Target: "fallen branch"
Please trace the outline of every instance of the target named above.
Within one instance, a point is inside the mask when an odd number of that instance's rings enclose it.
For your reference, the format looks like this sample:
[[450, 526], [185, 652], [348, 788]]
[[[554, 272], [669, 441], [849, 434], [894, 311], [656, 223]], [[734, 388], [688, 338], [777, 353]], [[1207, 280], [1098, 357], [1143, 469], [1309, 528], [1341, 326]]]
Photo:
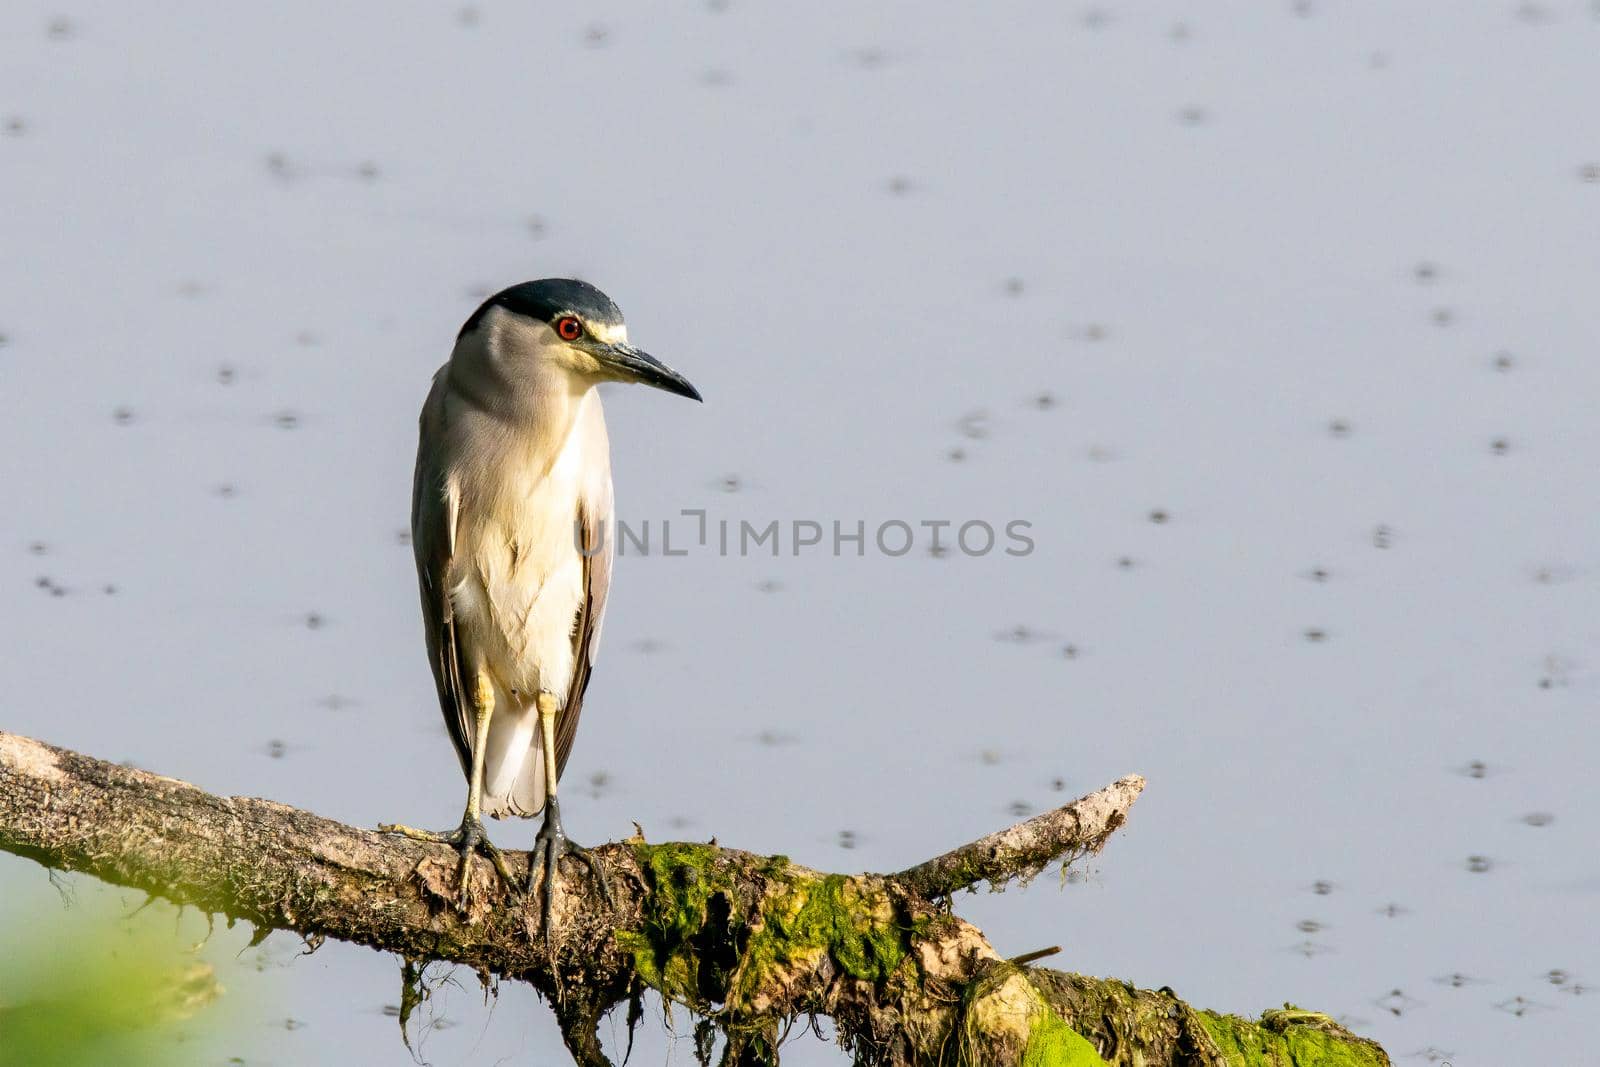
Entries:
[[1101, 850], [1111, 835], [1125, 823], [1127, 812], [1144, 788], [1145, 779], [1132, 774], [1076, 801], [980, 839], [891, 876], [910, 891], [929, 898], [947, 896], [985, 880], [997, 887], [1015, 878], [1030, 878], [1052, 862], [1070, 863]]
[[[483, 889], [460, 909], [455, 904], [455, 855], [448, 848], [376, 834], [269, 801], [214, 796], [177, 780], [119, 766], [0, 732], [0, 848], [57, 869], [76, 871], [254, 925], [258, 936], [285, 929], [314, 942], [329, 937], [396, 953], [412, 972], [422, 962], [443, 961], [472, 968], [484, 979], [526, 980], [551, 1002], [570, 1052], [580, 1065], [607, 1064], [595, 1031], [603, 1015], [621, 1004], [636, 1006], [646, 987], [691, 1010], [724, 1036], [724, 1065], [775, 1063], [783, 1025], [800, 1016], [827, 1015], [858, 1064], [1157, 1064], [1387, 1065], [1383, 1051], [1312, 1012], [1284, 1011], [1251, 1021], [1194, 1010], [1168, 991], [1143, 993], [1121, 982], [1076, 976], [1001, 960], [981, 934], [936, 899], [985, 879], [995, 885], [1037, 872], [1054, 859], [1096, 852], [1123, 822], [1144, 781], [1132, 776], [1061, 808], [892, 876], [825, 874], [773, 857], [699, 844], [647, 844], [642, 838], [601, 846], [614, 906], [608, 907], [580, 864], [567, 867], [548, 948], [535, 909], [507, 896], [485, 861], [472, 882]], [[507, 853], [514, 874], [526, 874], [526, 853]]]

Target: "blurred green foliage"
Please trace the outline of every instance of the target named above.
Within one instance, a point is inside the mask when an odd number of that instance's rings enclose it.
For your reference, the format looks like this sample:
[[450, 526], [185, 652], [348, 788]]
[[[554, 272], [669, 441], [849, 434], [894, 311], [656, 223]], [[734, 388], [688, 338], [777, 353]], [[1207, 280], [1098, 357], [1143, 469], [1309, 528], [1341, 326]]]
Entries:
[[200, 1015], [217, 1016], [213, 1003], [224, 993], [211, 965], [199, 958], [196, 943], [181, 936], [182, 924], [172, 906], [154, 905], [127, 916], [116, 901], [97, 896], [97, 903], [28, 916], [25, 923], [12, 914], [0, 930], [0, 1067], [177, 1067], [202, 1060], [201, 1042], [195, 1040]]

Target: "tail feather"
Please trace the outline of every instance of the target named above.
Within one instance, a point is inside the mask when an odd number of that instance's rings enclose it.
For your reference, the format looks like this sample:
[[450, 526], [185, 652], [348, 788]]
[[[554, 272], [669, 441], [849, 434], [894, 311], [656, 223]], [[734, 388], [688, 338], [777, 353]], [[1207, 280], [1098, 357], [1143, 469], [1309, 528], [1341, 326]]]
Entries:
[[544, 806], [544, 763], [538, 727], [536, 707], [518, 708], [506, 706], [498, 709], [490, 724], [485, 756], [484, 789], [482, 801], [483, 813], [496, 819], [510, 815], [528, 817], [538, 814]]

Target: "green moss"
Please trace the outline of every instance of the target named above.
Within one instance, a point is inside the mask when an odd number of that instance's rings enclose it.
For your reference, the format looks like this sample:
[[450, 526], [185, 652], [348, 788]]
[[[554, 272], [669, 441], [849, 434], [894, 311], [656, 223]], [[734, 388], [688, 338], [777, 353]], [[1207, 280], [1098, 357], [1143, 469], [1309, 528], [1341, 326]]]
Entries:
[[1357, 1039], [1340, 1028], [1327, 1016], [1286, 1006], [1284, 1010], [1266, 1012], [1259, 1024], [1234, 1016], [1198, 1011], [1197, 1016], [1217, 1045], [1229, 1067], [1389, 1067], [1389, 1059], [1376, 1044]]
[[784, 856], [765, 859], [758, 870], [766, 887], [750, 922], [742, 918], [749, 910], [736, 906], [736, 870], [712, 845], [634, 845], [635, 851], [651, 890], [641, 930], [617, 932], [619, 945], [631, 954], [641, 979], [665, 995], [702, 1011], [721, 1005], [735, 1012], [762, 1014], [764, 1007], [758, 1000], [762, 992], [785, 987], [784, 974], [809, 969], [825, 953], [845, 975], [877, 984], [890, 980], [907, 960], [910, 939], [921, 927], [900, 917], [888, 894], [843, 875], [820, 875], [793, 869]]
[[[884, 894], [875, 900], [864, 896], [845, 875], [782, 877], [761, 904], [762, 920], [749, 945], [753, 972], [774, 965], [807, 962], [819, 952], [827, 951], [841, 970], [855, 978], [876, 983], [884, 981], [898, 968], [907, 951], [906, 932], [896, 927], [892, 908]], [[760, 981], [760, 974], [750, 974], [751, 979]]]
[[699, 961], [691, 943], [706, 925], [708, 905], [713, 896], [728, 889], [715, 864], [719, 851], [715, 846], [677, 843], [653, 846], [635, 845], [635, 852], [652, 892], [647, 898], [643, 929], [617, 932], [618, 945], [631, 954], [642, 981], [669, 997], [693, 1006], [702, 1002]]
[[1108, 1067], [1093, 1043], [1072, 1029], [1033, 982], [1033, 971], [1005, 961], [995, 961], [983, 967], [978, 976], [962, 990], [960, 1014], [950, 1040], [944, 1041], [939, 1063], [957, 1067], [997, 1067], [999, 1063], [1021, 1064], [1025, 1067]]
[[1032, 1027], [1022, 1061], [1022, 1067], [1106, 1067], [1106, 1061], [1101, 1057], [1093, 1044], [1073, 1030], [1053, 1009], [1046, 1006]]

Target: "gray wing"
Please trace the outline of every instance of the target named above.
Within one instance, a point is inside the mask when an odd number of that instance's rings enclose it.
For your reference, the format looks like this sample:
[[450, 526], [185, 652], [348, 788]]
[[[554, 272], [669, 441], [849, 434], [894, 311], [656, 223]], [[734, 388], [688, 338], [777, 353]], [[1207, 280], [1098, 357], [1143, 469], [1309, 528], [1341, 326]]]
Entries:
[[598, 649], [602, 624], [611, 577], [614, 543], [606, 526], [612, 515], [612, 490], [608, 474], [602, 489], [580, 501], [577, 523], [584, 537], [583, 592], [574, 631], [575, 653], [574, 671], [566, 703], [558, 721], [556, 736], [557, 778], [563, 772], [575, 739], [582, 704]]
[[448, 366], [438, 372], [419, 421], [419, 446], [414, 476], [411, 526], [428, 652], [444, 720], [465, 773], [470, 775], [472, 734], [471, 717], [461, 680], [462, 675], [453, 609], [447, 581], [454, 552], [459, 499], [448, 482], [443, 462], [447, 423]]

